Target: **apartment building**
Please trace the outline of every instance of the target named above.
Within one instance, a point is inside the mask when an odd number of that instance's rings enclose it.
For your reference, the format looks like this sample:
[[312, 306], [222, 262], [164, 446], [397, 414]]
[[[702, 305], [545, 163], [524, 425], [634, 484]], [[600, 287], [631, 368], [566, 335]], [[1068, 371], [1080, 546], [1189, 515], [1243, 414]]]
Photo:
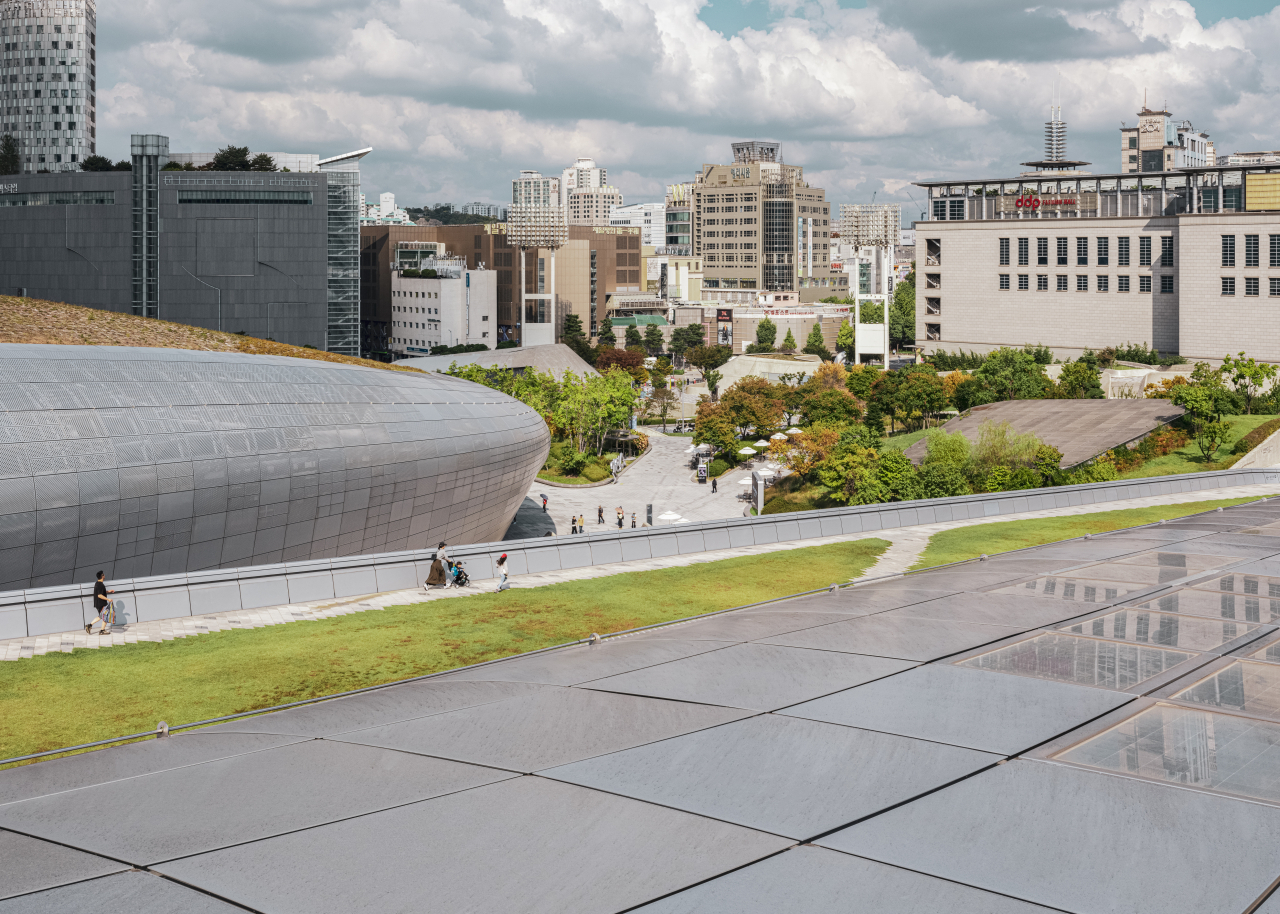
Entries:
[[613, 210], [623, 205], [623, 195], [619, 189], [609, 186], [573, 190], [567, 194], [566, 220], [569, 225], [604, 226], [610, 225], [610, 215]]
[[1241, 349], [1269, 361], [1280, 361], [1280, 325], [1272, 317], [1280, 296], [1280, 167], [1246, 168], [1219, 166], [1150, 174], [1062, 175], [1048, 172], [995, 182], [920, 182], [932, 201], [928, 221], [917, 221], [917, 339], [928, 349], [987, 349], [1041, 342], [1063, 357], [1124, 342], [1147, 342], [1164, 353], [1176, 352], [1190, 359], [1218, 360]]
[[832, 229], [830, 207], [821, 188], [812, 188], [803, 180], [803, 167], [784, 164], [779, 143], [753, 141], [733, 144], [733, 164], [704, 164], [691, 189], [693, 251], [704, 263], [703, 300], [737, 300], [739, 291], [797, 291], [801, 301], [810, 302], [827, 296], [848, 294], [848, 278], [831, 270], [830, 234]]

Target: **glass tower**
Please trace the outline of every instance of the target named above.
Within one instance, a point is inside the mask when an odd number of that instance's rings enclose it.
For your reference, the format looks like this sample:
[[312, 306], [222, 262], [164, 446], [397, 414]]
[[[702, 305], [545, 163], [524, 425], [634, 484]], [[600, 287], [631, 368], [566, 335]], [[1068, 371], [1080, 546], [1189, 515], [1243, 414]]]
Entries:
[[4, 55], [0, 69], [0, 134], [12, 135], [18, 144], [24, 173], [74, 171], [86, 156], [96, 153], [96, 0], [0, 0], [0, 37]]
[[360, 183], [359, 160], [373, 150], [365, 149], [319, 161], [319, 168], [327, 174], [328, 197], [327, 286], [327, 323], [326, 346], [327, 351], [353, 356], [360, 356], [360, 227]]

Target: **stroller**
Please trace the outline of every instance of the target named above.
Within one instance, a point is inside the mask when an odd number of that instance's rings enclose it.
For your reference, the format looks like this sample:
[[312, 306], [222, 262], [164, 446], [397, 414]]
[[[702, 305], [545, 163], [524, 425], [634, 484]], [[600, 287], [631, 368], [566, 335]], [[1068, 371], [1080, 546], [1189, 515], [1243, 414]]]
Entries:
[[451, 572], [453, 576], [453, 582], [455, 586], [462, 587], [470, 585], [470, 579], [461, 562], [451, 562], [449, 563]]

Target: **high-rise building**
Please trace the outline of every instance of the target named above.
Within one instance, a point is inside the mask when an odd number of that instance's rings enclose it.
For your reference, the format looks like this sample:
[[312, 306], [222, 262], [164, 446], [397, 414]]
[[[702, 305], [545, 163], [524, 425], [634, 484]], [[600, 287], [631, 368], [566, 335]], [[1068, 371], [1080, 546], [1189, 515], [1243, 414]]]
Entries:
[[414, 224], [406, 210], [396, 206], [394, 193], [385, 192], [380, 195], [378, 203], [374, 204], [368, 203], [365, 194], [360, 194], [360, 224], [385, 224], [408, 225]]
[[[766, 292], [799, 292], [799, 301], [810, 302], [832, 295], [843, 296], [848, 293], [848, 277], [832, 271], [830, 257], [830, 206], [822, 189], [812, 188], [803, 180], [803, 167], [784, 164], [778, 143], [753, 141], [733, 144], [733, 164], [704, 164], [694, 183], [692, 215], [694, 254], [702, 257], [704, 266], [703, 299], [736, 300], [738, 289]], [[732, 290], [722, 297], [717, 290]]]
[[597, 166], [593, 158], [579, 157], [574, 164], [564, 169], [559, 180], [560, 195], [559, 202], [561, 206], [568, 207], [570, 194], [574, 192], [602, 188], [607, 185], [607, 169]]
[[4, 47], [0, 104], [0, 131], [13, 136], [19, 145], [23, 173], [75, 171], [86, 156], [96, 153], [96, 0], [0, 0], [0, 39]]
[[1152, 110], [1145, 106], [1138, 113], [1138, 123], [1135, 127], [1121, 126], [1121, 173], [1168, 171], [1191, 167], [1211, 167], [1217, 164], [1212, 146], [1207, 133], [1195, 129], [1189, 120], [1176, 123], [1168, 110]]
[[540, 172], [533, 170], [522, 170], [512, 184], [512, 197], [511, 202], [513, 206], [563, 206], [565, 202], [560, 199], [561, 182], [559, 178], [542, 176]]
[[571, 225], [610, 225], [610, 213], [623, 205], [623, 195], [618, 189], [610, 186], [572, 190], [568, 196], [568, 204], [565, 208], [566, 222]]
[[616, 226], [634, 226], [641, 228], [642, 244], [660, 247], [665, 246], [665, 217], [666, 207], [664, 203], [640, 203], [627, 206], [615, 206], [609, 217], [609, 224]]

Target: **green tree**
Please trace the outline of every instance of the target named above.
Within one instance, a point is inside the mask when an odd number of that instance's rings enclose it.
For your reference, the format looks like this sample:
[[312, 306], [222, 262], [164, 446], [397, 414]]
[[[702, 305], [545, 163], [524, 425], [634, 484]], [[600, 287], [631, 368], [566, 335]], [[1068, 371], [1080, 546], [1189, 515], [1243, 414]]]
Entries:
[[1042, 368], [1033, 355], [1025, 350], [1002, 347], [990, 353], [982, 366], [975, 370], [975, 376], [993, 396], [995, 400], [1036, 399], [1042, 397], [1048, 384]]
[[909, 458], [901, 451], [892, 449], [880, 455], [876, 471], [877, 479], [887, 501], [905, 501], [921, 498], [921, 487], [917, 470]]
[[668, 387], [656, 388], [650, 399], [650, 409], [661, 418], [663, 432], [666, 432], [668, 415], [678, 406], [678, 396]]
[[873, 301], [865, 301], [858, 304], [859, 322], [863, 324], [883, 324], [885, 319], [884, 310], [884, 303]]
[[129, 159], [124, 159], [117, 161], [111, 170], [118, 172], [130, 172], [133, 170], [132, 161]]
[[855, 348], [855, 337], [856, 331], [854, 326], [847, 318], [841, 325], [838, 331], [836, 344], [839, 351], [845, 354], [847, 364], [853, 364], [856, 357]]
[[803, 418], [803, 424], [807, 426], [819, 425], [842, 426], [855, 422], [860, 418], [861, 410], [856, 399], [844, 389], [827, 389], [810, 395], [803, 400], [800, 410]]
[[644, 349], [644, 341], [638, 328], [633, 324], [627, 326], [625, 332], [625, 348], [630, 349]]
[[895, 286], [892, 303], [890, 308], [889, 329], [891, 344], [896, 347], [915, 343], [916, 329], [916, 293], [914, 264], [913, 268], [906, 278]]
[[596, 353], [592, 348], [584, 331], [581, 316], [570, 312], [565, 317], [563, 328], [562, 342], [567, 345], [581, 358], [589, 364], [594, 364], [596, 360]]
[[794, 353], [797, 347], [795, 339], [790, 328], [789, 328], [785, 338], [779, 349], [785, 353]]
[[971, 494], [972, 489], [961, 468], [945, 463], [937, 463], [922, 466], [919, 471], [920, 498], [936, 498], [953, 497]]
[[605, 318], [600, 324], [598, 339], [598, 343], [609, 348], [616, 348], [617, 342], [617, 337], [613, 330], [612, 323], [609, 318]]
[[81, 161], [80, 166], [82, 171], [93, 172], [105, 172], [114, 170], [114, 165], [109, 158], [99, 155], [91, 155], [86, 157]]
[[[1236, 392], [1243, 398], [1246, 414], [1251, 414], [1253, 402], [1257, 396], [1272, 385], [1277, 375], [1277, 366], [1273, 364], [1258, 362], [1252, 357], [1246, 358], [1246, 353], [1241, 351], [1236, 359], [1229, 355], [1223, 361], [1222, 375], [1233, 385]], [[0, 161], [3, 161], [3, 152], [0, 148]]]
[[21, 173], [21, 157], [18, 143], [11, 134], [6, 133], [0, 140], [0, 174], [7, 175], [15, 175]]
[[1217, 389], [1211, 384], [1188, 384], [1175, 387], [1170, 398], [1174, 404], [1182, 406], [1188, 411], [1197, 446], [1206, 462], [1210, 461], [1225, 438], [1230, 432], [1229, 424], [1221, 420], [1221, 398]]
[[772, 351], [776, 340], [777, 326], [770, 318], [766, 316], [758, 322], [756, 329], [756, 351], [763, 352]]
[[821, 484], [841, 495], [848, 504], [870, 504], [884, 502], [889, 497], [878, 473], [880, 458], [879, 439], [866, 425], [846, 427], [841, 433], [832, 453], [814, 469]]
[[817, 355], [825, 361], [832, 361], [834, 358], [833, 354], [825, 347], [825, 343], [819, 322], [815, 322], [808, 336], [803, 352], [807, 354]]
[[693, 440], [695, 444], [709, 443], [717, 452], [733, 455], [732, 462], [736, 462], [736, 433], [730, 413], [722, 404], [714, 402], [708, 398], [702, 398], [697, 407], [695, 414]]
[[783, 402], [776, 397], [775, 387], [765, 379], [746, 375], [720, 396], [720, 403], [727, 409], [740, 436], [746, 436], [753, 428], [756, 434], [763, 434], [765, 430], [775, 428], [780, 424], [783, 413]]
[[251, 169], [250, 151], [248, 147], [238, 147], [229, 145], [219, 150], [214, 156], [207, 170], [214, 171], [246, 171]]
[[727, 346], [699, 346], [689, 350], [686, 356], [687, 361], [702, 371], [713, 400], [718, 397], [718, 384], [722, 377], [721, 373], [715, 370], [727, 362], [731, 356], [731, 349]]
[[249, 170], [265, 172], [275, 172], [279, 170], [275, 161], [268, 153], [259, 153], [250, 160], [249, 165]]
[[665, 343], [662, 331], [656, 324], [648, 324], [645, 329], [644, 333], [643, 344], [649, 356], [655, 357], [661, 354], [664, 348]]
[[677, 328], [673, 331], [669, 348], [670, 352], [679, 359], [683, 365], [686, 353], [693, 348], [704, 345], [705, 330], [701, 323], [696, 323]]
[[906, 424], [922, 428], [927, 417], [941, 412], [947, 405], [946, 387], [933, 369], [925, 365], [915, 365], [901, 371], [902, 377], [893, 394], [894, 414], [902, 416]]
[[1100, 374], [1096, 367], [1096, 359], [1093, 364], [1082, 359], [1066, 363], [1063, 367], [1054, 392], [1055, 397], [1061, 399], [1101, 399], [1105, 397], [1100, 385]]

